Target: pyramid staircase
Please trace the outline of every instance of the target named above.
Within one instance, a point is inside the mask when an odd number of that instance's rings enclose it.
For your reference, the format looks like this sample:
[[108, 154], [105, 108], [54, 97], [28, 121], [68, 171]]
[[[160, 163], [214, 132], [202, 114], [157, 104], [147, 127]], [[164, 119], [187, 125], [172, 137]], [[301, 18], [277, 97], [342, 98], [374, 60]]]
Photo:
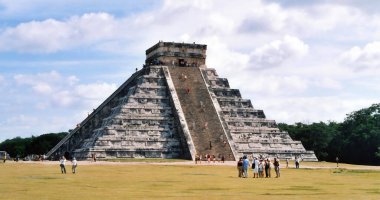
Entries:
[[202, 76], [200, 69], [195, 67], [178, 67], [170, 68], [169, 66], [169, 70], [186, 119], [187, 123], [190, 128], [191, 137], [194, 143], [197, 154], [202, 155], [208, 154], [217, 157], [221, 157], [222, 155], [227, 159], [234, 160], [233, 153], [226, 137], [225, 132], [215, 109], [207, 87]]
[[206, 50], [206, 45], [179, 43], [160, 42], [146, 51], [147, 58], [145, 67], [134, 74], [84, 120], [53, 148], [45, 156], [56, 159], [63, 155], [69, 158], [74, 156], [78, 159], [88, 159], [95, 155], [99, 158], [176, 158], [195, 159], [196, 154], [201, 155], [209, 154], [218, 157], [224, 156], [226, 160], [233, 160], [244, 155], [252, 155], [258, 157], [277, 157], [281, 159], [298, 157], [299, 156], [306, 160], [316, 161], [317, 159], [312, 151], [306, 151], [301, 142], [292, 140], [287, 132], [279, 130], [275, 121], [266, 119], [264, 112], [253, 107], [250, 100], [242, 98], [239, 90], [231, 89], [227, 79], [218, 77], [216, 70], [205, 66]]

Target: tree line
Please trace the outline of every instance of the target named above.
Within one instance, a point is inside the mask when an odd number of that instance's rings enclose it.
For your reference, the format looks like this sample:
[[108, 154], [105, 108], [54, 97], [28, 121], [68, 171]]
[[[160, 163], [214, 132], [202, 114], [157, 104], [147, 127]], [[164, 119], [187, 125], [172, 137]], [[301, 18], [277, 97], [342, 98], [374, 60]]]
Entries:
[[38, 136], [33, 136], [26, 138], [17, 137], [12, 139], [8, 139], [0, 143], [0, 150], [2, 150], [7, 151], [7, 152], [11, 157], [15, 158], [17, 157], [22, 158], [32, 154], [39, 155], [43, 155], [45, 154], [51, 149], [62, 139], [66, 136], [67, 132], [62, 132], [58, 133], [51, 133], [45, 134]]
[[[356, 164], [365, 164], [380, 165], [380, 104], [375, 104], [371, 106], [348, 114], [345, 120], [341, 123], [333, 122], [321, 122], [309, 124], [301, 123], [297, 123], [290, 125], [283, 123], [278, 124], [280, 129], [288, 132], [294, 140], [300, 140], [306, 149], [313, 150], [320, 161], [330, 161], [334, 162], [337, 156], [341, 162]], [[61, 133], [52, 133], [41, 135], [36, 137], [22, 138], [18, 137], [6, 140], [0, 144], [0, 150], [5, 150], [13, 157], [24, 157], [31, 154], [44, 155], [59, 142], [67, 133], [62, 131]]]
[[322, 122], [309, 124], [299, 123], [292, 125], [281, 123], [278, 125], [281, 130], [287, 131], [294, 140], [300, 140], [306, 149], [314, 151], [318, 159], [322, 161], [334, 161], [337, 156], [342, 162], [356, 164], [365, 164], [380, 165], [380, 104], [374, 104], [371, 106], [348, 114], [343, 123], [331, 122], [326, 123]]

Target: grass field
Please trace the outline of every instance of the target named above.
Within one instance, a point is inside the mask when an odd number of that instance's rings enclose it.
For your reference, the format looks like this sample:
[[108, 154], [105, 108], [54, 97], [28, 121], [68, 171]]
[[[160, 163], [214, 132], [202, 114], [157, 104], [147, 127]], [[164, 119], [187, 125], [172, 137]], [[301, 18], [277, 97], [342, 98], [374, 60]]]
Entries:
[[[292, 169], [281, 169], [281, 178], [263, 178], [259, 179], [247, 178], [237, 178], [237, 172], [234, 166], [193, 165], [163, 164], [158, 165], [145, 163], [131, 164], [83, 165], [79, 162], [76, 174], [61, 174], [58, 164], [22, 163], [7, 162], [6, 164], [0, 163], [0, 199], [78, 199], [82, 200], [89, 199], [258, 199], [262, 200], [271, 199], [380, 199], [380, 170], [373, 170], [353, 169], [334, 168], [328, 169]], [[319, 167], [334, 166], [333, 163], [317, 163], [309, 165]], [[67, 167], [69, 172], [71, 167]]]

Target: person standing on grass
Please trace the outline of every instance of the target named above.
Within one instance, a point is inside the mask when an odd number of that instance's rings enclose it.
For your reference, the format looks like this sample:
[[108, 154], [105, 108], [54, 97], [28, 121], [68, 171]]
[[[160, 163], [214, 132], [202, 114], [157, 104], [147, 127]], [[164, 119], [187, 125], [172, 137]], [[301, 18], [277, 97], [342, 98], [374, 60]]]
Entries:
[[265, 173], [265, 177], [267, 178], [270, 177], [269, 174], [269, 170], [270, 166], [269, 159], [266, 159], [264, 162]]
[[263, 175], [263, 163], [261, 159], [258, 166], [258, 170], [259, 176], [261, 178], [265, 177]]
[[253, 163], [254, 168], [253, 169], [253, 178], [259, 178], [259, 168], [258, 170], [259, 166], [258, 168], [259, 164], [259, 162], [257, 158], [255, 156]]
[[269, 158], [268, 157], [267, 161], [269, 165], [269, 170], [268, 171], [269, 175], [269, 179], [271, 176], [272, 162], [271, 162]]
[[276, 177], [274, 178], [279, 178], [280, 176], [279, 160], [276, 158], [274, 158], [274, 163], [273, 163], [276, 174]]
[[286, 168], [288, 168], [289, 160], [290, 159], [286, 158]]
[[300, 162], [298, 157], [295, 157], [295, 166], [297, 170], [299, 167], [299, 162]]
[[5, 163], [7, 158], [7, 154], [8, 153], [4, 152], [3, 161], [3, 163]]
[[339, 167], [339, 157], [337, 155], [336, 160], [337, 167]]
[[72, 161], [72, 173], [75, 174], [76, 173], [77, 161], [75, 157], [74, 157]]
[[243, 166], [243, 159], [240, 157], [238, 162], [237, 163], [238, 177], [241, 178], [242, 178], [243, 174], [242, 176]]
[[245, 156], [242, 158], [244, 159], [243, 162], [243, 168], [244, 174], [243, 178], [248, 178], [248, 173], [249, 161], [247, 157]]
[[66, 160], [64, 156], [62, 156], [62, 158], [60, 160], [60, 166], [62, 175], [64, 172], [66, 175], [66, 171], [65, 164]]

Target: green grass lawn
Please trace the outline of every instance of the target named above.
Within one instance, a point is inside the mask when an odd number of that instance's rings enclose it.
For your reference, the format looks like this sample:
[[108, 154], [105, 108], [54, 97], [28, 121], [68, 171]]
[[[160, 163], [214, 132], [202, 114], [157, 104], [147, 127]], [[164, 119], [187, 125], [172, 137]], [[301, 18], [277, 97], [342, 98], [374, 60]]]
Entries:
[[[142, 163], [137, 165], [79, 165], [77, 169], [77, 174], [60, 174], [59, 165], [15, 163], [0, 164], [0, 199], [78, 199], [82, 200], [89, 199], [258, 199], [262, 200], [271, 199], [380, 199], [380, 170], [340, 169], [281, 169], [281, 178], [258, 179], [248, 178], [237, 178], [237, 171], [234, 166], [178, 165], [155, 165]], [[69, 173], [71, 167], [67, 167]]]

